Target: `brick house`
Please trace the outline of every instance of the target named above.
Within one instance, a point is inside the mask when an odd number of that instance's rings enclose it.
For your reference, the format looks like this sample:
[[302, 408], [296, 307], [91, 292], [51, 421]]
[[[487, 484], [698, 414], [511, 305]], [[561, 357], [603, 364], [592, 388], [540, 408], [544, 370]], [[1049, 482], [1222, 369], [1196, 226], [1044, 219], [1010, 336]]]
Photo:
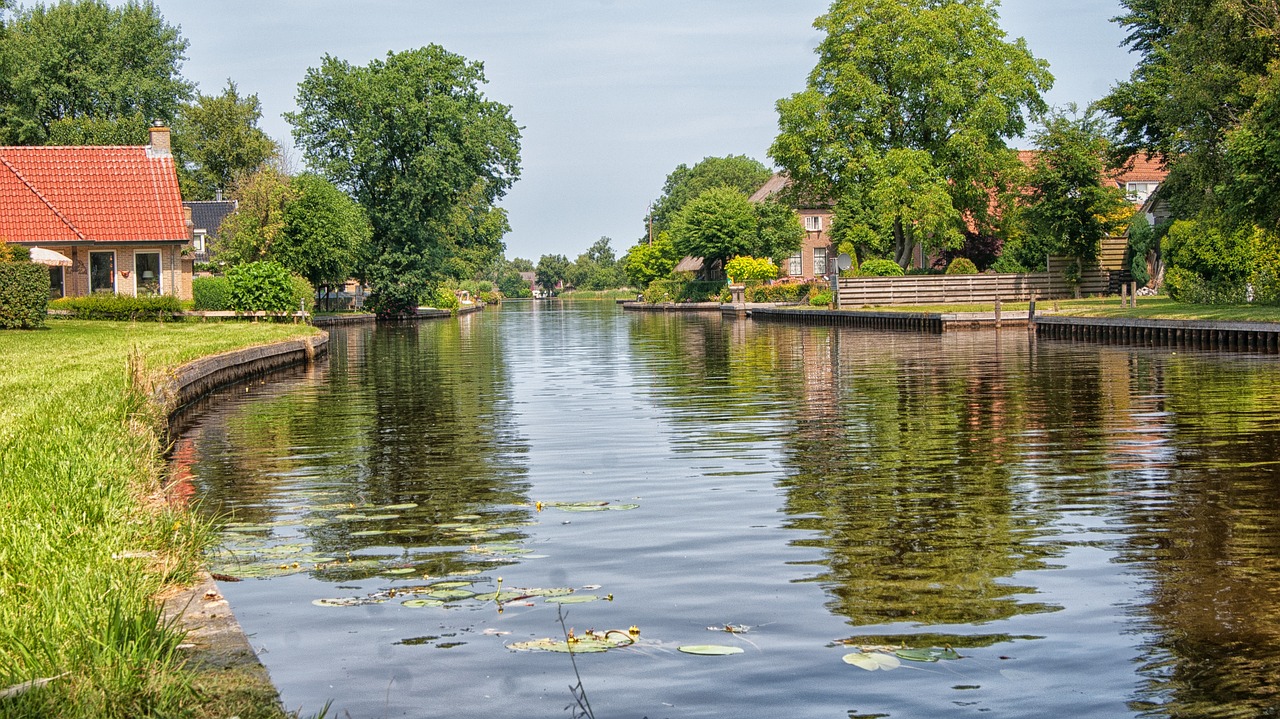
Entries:
[[[829, 235], [834, 209], [828, 204], [809, 202], [802, 202], [795, 208], [806, 231], [801, 250], [785, 260], [780, 270], [780, 277], [798, 281], [825, 278], [829, 270], [829, 263], [836, 255], [834, 243]], [[787, 187], [789, 180], [781, 174], [776, 174], [749, 198], [754, 203], [763, 202], [775, 196]]]
[[148, 146], [58, 147], [0, 147], [0, 238], [18, 245], [52, 251], [65, 257], [67, 266], [49, 263], [54, 296], [81, 296], [96, 292], [132, 295], [167, 294], [191, 300], [192, 269], [190, 224], [181, 200], [168, 128], [152, 127]]

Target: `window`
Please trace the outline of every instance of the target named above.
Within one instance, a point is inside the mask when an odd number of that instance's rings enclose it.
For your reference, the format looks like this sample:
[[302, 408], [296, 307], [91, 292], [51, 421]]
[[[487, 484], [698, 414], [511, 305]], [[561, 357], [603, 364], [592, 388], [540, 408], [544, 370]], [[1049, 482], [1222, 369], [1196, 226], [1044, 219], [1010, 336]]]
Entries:
[[116, 293], [115, 276], [115, 252], [107, 252], [90, 252], [89, 273], [90, 292], [107, 292]]
[[195, 230], [192, 244], [195, 251], [201, 253], [206, 251], [207, 232], [203, 230]]
[[823, 247], [821, 248], [814, 248], [813, 257], [814, 272], [815, 276], [825, 276], [828, 271], [827, 265], [828, 261], [828, 248]]
[[65, 281], [64, 268], [60, 266], [49, 266], [50, 280], [50, 299], [58, 299], [65, 296]]
[[788, 275], [793, 276], [800, 276], [803, 274], [802, 261], [802, 253], [797, 253], [790, 256], [788, 263]]
[[1126, 186], [1126, 192], [1130, 199], [1137, 202], [1145, 202], [1157, 188], [1159, 183], [1153, 182], [1129, 182]]
[[804, 221], [805, 229], [808, 231], [822, 231], [822, 218], [819, 216], [805, 216]]
[[159, 252], [140, 252], [135, 254], [135, 295], [140, 296], [157, 295], [161, 294], [161, 268]]

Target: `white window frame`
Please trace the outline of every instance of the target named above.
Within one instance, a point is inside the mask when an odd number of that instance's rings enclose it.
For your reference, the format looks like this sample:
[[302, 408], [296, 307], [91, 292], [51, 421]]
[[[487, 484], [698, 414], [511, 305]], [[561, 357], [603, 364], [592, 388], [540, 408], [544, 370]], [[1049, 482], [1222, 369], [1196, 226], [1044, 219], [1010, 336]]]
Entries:
[[88, 275], [87, 279], [89, 294], [93, 294], [100, 289], [93, 286], [93, 256], [96, 254], [109, 254], [112, 256], [111, 265], [112, 269], [111, 278], [111, 290], [113, 294], [119, 294], [119, 284], [117, 278], [119, 271], [117, 254], [115, 250], [93, 250], [89, 252]]
[[822, 231], [822, 216], [809, 215], [804, 217], [804, 224], [806, 231]]
[[153, 254], [157, 256], [157, 275], [156, 279], [157, 285], [157, 296], [163, 295], [165, 291], [163, 264], [163, 253], [158, 250], [134, 251], [134, 265], [132, 273], [134, 282], [133, 293], [136, 298], [138, 295], [138, 285], [141, 277], [137, 269], [137, 259], [139, 255]]
[[198, 229], [194, 231], [193, 245], [196, 252], [205, 252], [207, 247], [207, 231]]
[[813, 249], [813, 261], [814, 277], [820, 277], [825, 276], [829, 269], [828, 265], [830, 258], [829, 248], [823, 247], [817, 247]]
[[801, 252], [797, 252], [788, 258], [788, 276], [803, 276], [803, 256]]

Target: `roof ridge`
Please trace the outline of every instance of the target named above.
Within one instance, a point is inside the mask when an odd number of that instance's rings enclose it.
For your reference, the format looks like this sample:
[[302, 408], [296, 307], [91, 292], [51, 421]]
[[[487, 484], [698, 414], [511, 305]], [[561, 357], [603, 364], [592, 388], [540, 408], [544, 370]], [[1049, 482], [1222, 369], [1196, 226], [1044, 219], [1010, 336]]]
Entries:
[[0, 154], [0, 163], [2, 163], [38, 198], [74, 233], [82, 240], [87, 241], [87, 237], [59, 210], [29, 181], [23, 175], [3, 154]]

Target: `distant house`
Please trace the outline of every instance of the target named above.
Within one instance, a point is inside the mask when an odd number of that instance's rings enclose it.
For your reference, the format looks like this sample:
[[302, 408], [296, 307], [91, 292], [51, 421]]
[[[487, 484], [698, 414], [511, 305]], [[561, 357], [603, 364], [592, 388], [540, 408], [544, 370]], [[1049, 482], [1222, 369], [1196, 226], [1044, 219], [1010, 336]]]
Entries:
[[152, 127], [148, 146], [66, 147], [0, 147], [0, 237], [15, 244], [43, 250], [31, 254], [55, 258], [49, 263], [54, 296], [81, 296], [96, 292], [132, 295], [166, 294], [191, 299], [192, 265], [188, 219], [181, 200], [167, 127]]
[[[833, 208], [830, 203], [803, 201], [795, 208], [805, 231], [805, 236], [800, 250], [785, 260], [783, 266], [779, 268], [782, 277], [797, 280], [810, 280], [826, 277], [830, 269], [829, 261], [835, 257], [835, 246], [829, 234], [833, 215]], [[775, 197], [791, 183], [788, 177], [777, 173], [749, 198], [754, 203], [760, 203]]]
[[218, 233], [223, 221], [238, 208], [238, 201], [217, 199], [213, 201], [184, 201], [183, 206], [191, 211], [193, 260], [197, 262], [211, 262], [211, 245], [218, 237]]

